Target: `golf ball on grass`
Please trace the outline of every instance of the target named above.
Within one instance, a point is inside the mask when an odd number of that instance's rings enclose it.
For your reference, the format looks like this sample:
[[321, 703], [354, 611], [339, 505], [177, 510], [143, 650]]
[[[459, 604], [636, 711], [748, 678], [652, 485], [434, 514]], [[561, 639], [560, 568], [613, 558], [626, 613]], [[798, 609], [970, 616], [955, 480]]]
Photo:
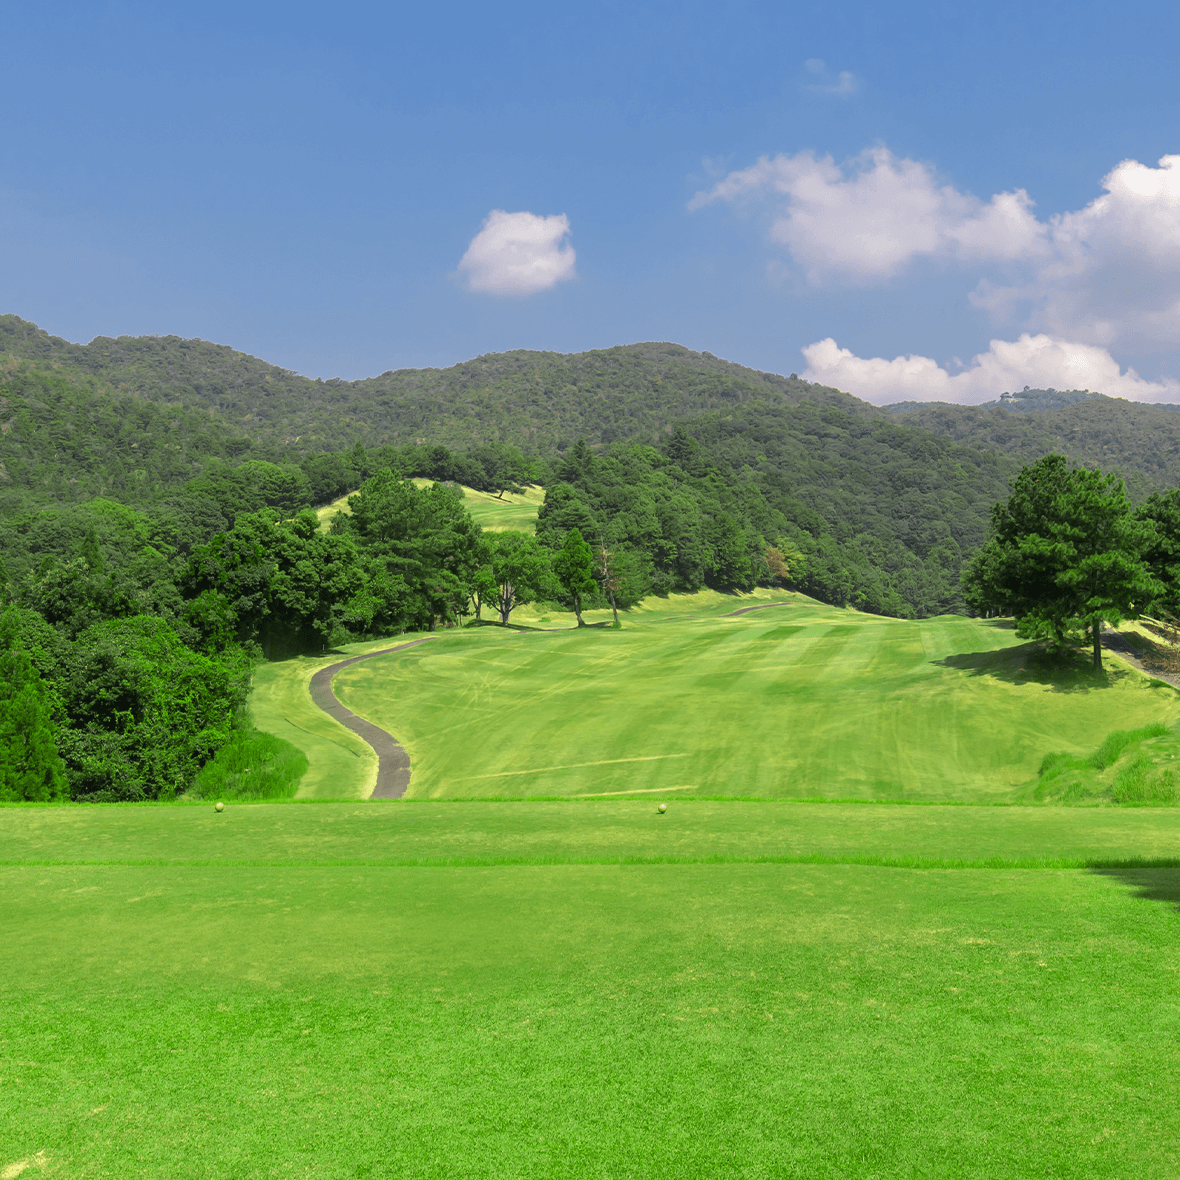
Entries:
[[661, 814], [667, 811], [667, 807], [666, 803], [661, 802], [658, 807], [658, 810]]
[[220, 801], [216, 803], [215, 808], [217, 812], [222, 812], [224, 809], [224, 803]]

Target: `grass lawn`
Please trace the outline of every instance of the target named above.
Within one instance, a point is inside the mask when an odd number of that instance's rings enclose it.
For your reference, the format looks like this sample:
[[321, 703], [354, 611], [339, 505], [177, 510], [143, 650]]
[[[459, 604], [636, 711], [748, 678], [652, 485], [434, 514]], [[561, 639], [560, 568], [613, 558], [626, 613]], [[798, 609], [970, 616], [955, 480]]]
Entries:
[[[854, 863], [867, 854], [911, 859], [919, 867], [995, 856], [998, 864], [1160, 857], [1180, 862], [1180, 811], [674, 802], [661, 818], [650, 799], [587, 803], [321, 803], [236, 806], [0, 807], [0, 884], [4, 899], [0, 1024], [0, 1175], [83, 1177], [724, 1176], [773, 1177], [1171, 1177], [1180, 1169], [1177, 972], [1180, 968], [1180, 869], [1130, 865], [1091, 869], [887, 867]], [[824, 858], [826, 863], [755, 863], [754, 856]], [[605, 863], [664, 854], [671, 864]]]
[[743, 601], [718, 594], [706, 602], [634, 613], [622, 630], [508, 630], [492, 627], [444, 632], [430, 644], [342, 671], [334, 684], [345, 705], [394, 734], [408, 748], [414, 767], [409, 794], [418, 797], [566, 797], [655, 793], [694, 796], [887, 798], [912, 800], [1011, 801], [1030, 798], [1045, 754], [1089, 755], [1109, 731], [1180, 722], [1180, 696], [1109, 656], [1104, 682], [1039, 670], [1032, 648], [1016, 639], [1009, 623], [948, 617], [909, 623], [839, 610], [793, 595], [785, 605], [727, 618]]
[[[486, 530], [493, 531], [515, 530], [531, 534], [535, 532], [537, 515], [544, 500], [544, 488], [537, 486], [529, 486], [520, 494], [505, 493], [502, 497], [464, 487], [464, 504], [474, 520]], [[415, 479], [415, 483], [428, 485], [431, 481]]]

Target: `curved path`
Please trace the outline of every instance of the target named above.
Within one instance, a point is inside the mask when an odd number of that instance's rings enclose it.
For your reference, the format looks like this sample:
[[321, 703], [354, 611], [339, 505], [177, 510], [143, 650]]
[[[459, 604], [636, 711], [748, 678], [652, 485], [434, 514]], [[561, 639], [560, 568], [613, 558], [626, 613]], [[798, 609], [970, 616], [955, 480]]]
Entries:
[[316, 705], [369, 744], [379, 758], [376, 782], [370, 798], [379, 799], [400, 798], [408, 788], [411, 772], [410, 759], [404, 748], [389, 733], [358, 716], [339, 702], [332, 689], [332, 679], [343, 669], [359, 662], [407, 649], [431, 641], [433, 635], [393, 647], [349, 658], [321, 669], [312, 676], [309, 687], [311, 698]]
[[723, 617], [731, 617], [743, 615], [750, 612], [779, 606], [792, 605], [788, 599], [783, 601], [763, 604], [745, 607], [729, 613]]

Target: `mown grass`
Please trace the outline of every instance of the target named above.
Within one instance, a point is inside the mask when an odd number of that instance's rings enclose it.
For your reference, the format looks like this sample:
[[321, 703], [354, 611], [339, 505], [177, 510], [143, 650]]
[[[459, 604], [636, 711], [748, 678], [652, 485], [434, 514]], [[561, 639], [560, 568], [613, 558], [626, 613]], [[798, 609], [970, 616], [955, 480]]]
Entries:
[[414, 797], [532, 797], [659, 793], [707, 796], [1002, 801], [1027, 797], [1047, 748], [1083, 757], [1117, 717], [1126, 728], [1180, 723], [1180, 698], [1110, 656], [1103, 675], [1050, 668], [1003, 623], [954, 617], [908, 622], [867, 616], [790, 596], [785, 604], [732, 617], [743, 601], [729, 598], [686, 616], [664, 613], [630, 616], [623, 630], [510, 631], [494, 628], [443, 633], [434, 643], [396, 656], [354, 666], [337, 677], [337, 694], [348, 707], [388, 730], [406, 745], [415, 766], [409, 792]]
[[232, 738], [202, 769], [188, 794], [195, 798], [210, 800], [249, 800], [293, 798], [309, 765], [306, 755], [293, 745], [273, 735], [250, 728], [234, 730]]
[[[809, 1177], [1167, 1177], [1180, 1168], [1180, 1138], [1170, 1114], [1180, 1097], [1177, 1069], [1180, 870], [1138, 867], [1102, 871], [884, 868], [852, 864], [704, 863], [734, 850], [920, 856], [994, 853], [1048, 862], [1065, 851], [1114, 860], [1136, 852], [1180, 851], [1178, 811], [677, 803], [661, 818], [649, 802], [541, 804], [442, 803], [197, 807], [0, 808], [0, 850], [49, 863], [0, 865], [5, 906], [0, 1018], [0, 1169], [41, 1154], [30, 1175], [206, 1177], [694, 1176]], [[358, 863], [366, 857], [452, 851], [622, 855], [662, 847], [691, 861], [660, 865], [555, 863], [431, 868]], [[96, 853], [124, 859], [205, 854], [203, 864], [86, 864]]]

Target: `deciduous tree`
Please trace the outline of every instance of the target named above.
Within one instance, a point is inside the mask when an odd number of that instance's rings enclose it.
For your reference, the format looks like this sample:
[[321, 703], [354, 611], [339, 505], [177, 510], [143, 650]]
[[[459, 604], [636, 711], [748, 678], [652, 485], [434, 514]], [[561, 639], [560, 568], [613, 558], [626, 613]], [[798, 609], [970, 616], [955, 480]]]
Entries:
[[553, 570], [573, 609], [579, 627], [586, 625], [582, 617], [583, 601], [596, 590], [593, 551], [583, 538], [579, 529], [575, 527], [568, 533], [562, 548], [553, 559]]

